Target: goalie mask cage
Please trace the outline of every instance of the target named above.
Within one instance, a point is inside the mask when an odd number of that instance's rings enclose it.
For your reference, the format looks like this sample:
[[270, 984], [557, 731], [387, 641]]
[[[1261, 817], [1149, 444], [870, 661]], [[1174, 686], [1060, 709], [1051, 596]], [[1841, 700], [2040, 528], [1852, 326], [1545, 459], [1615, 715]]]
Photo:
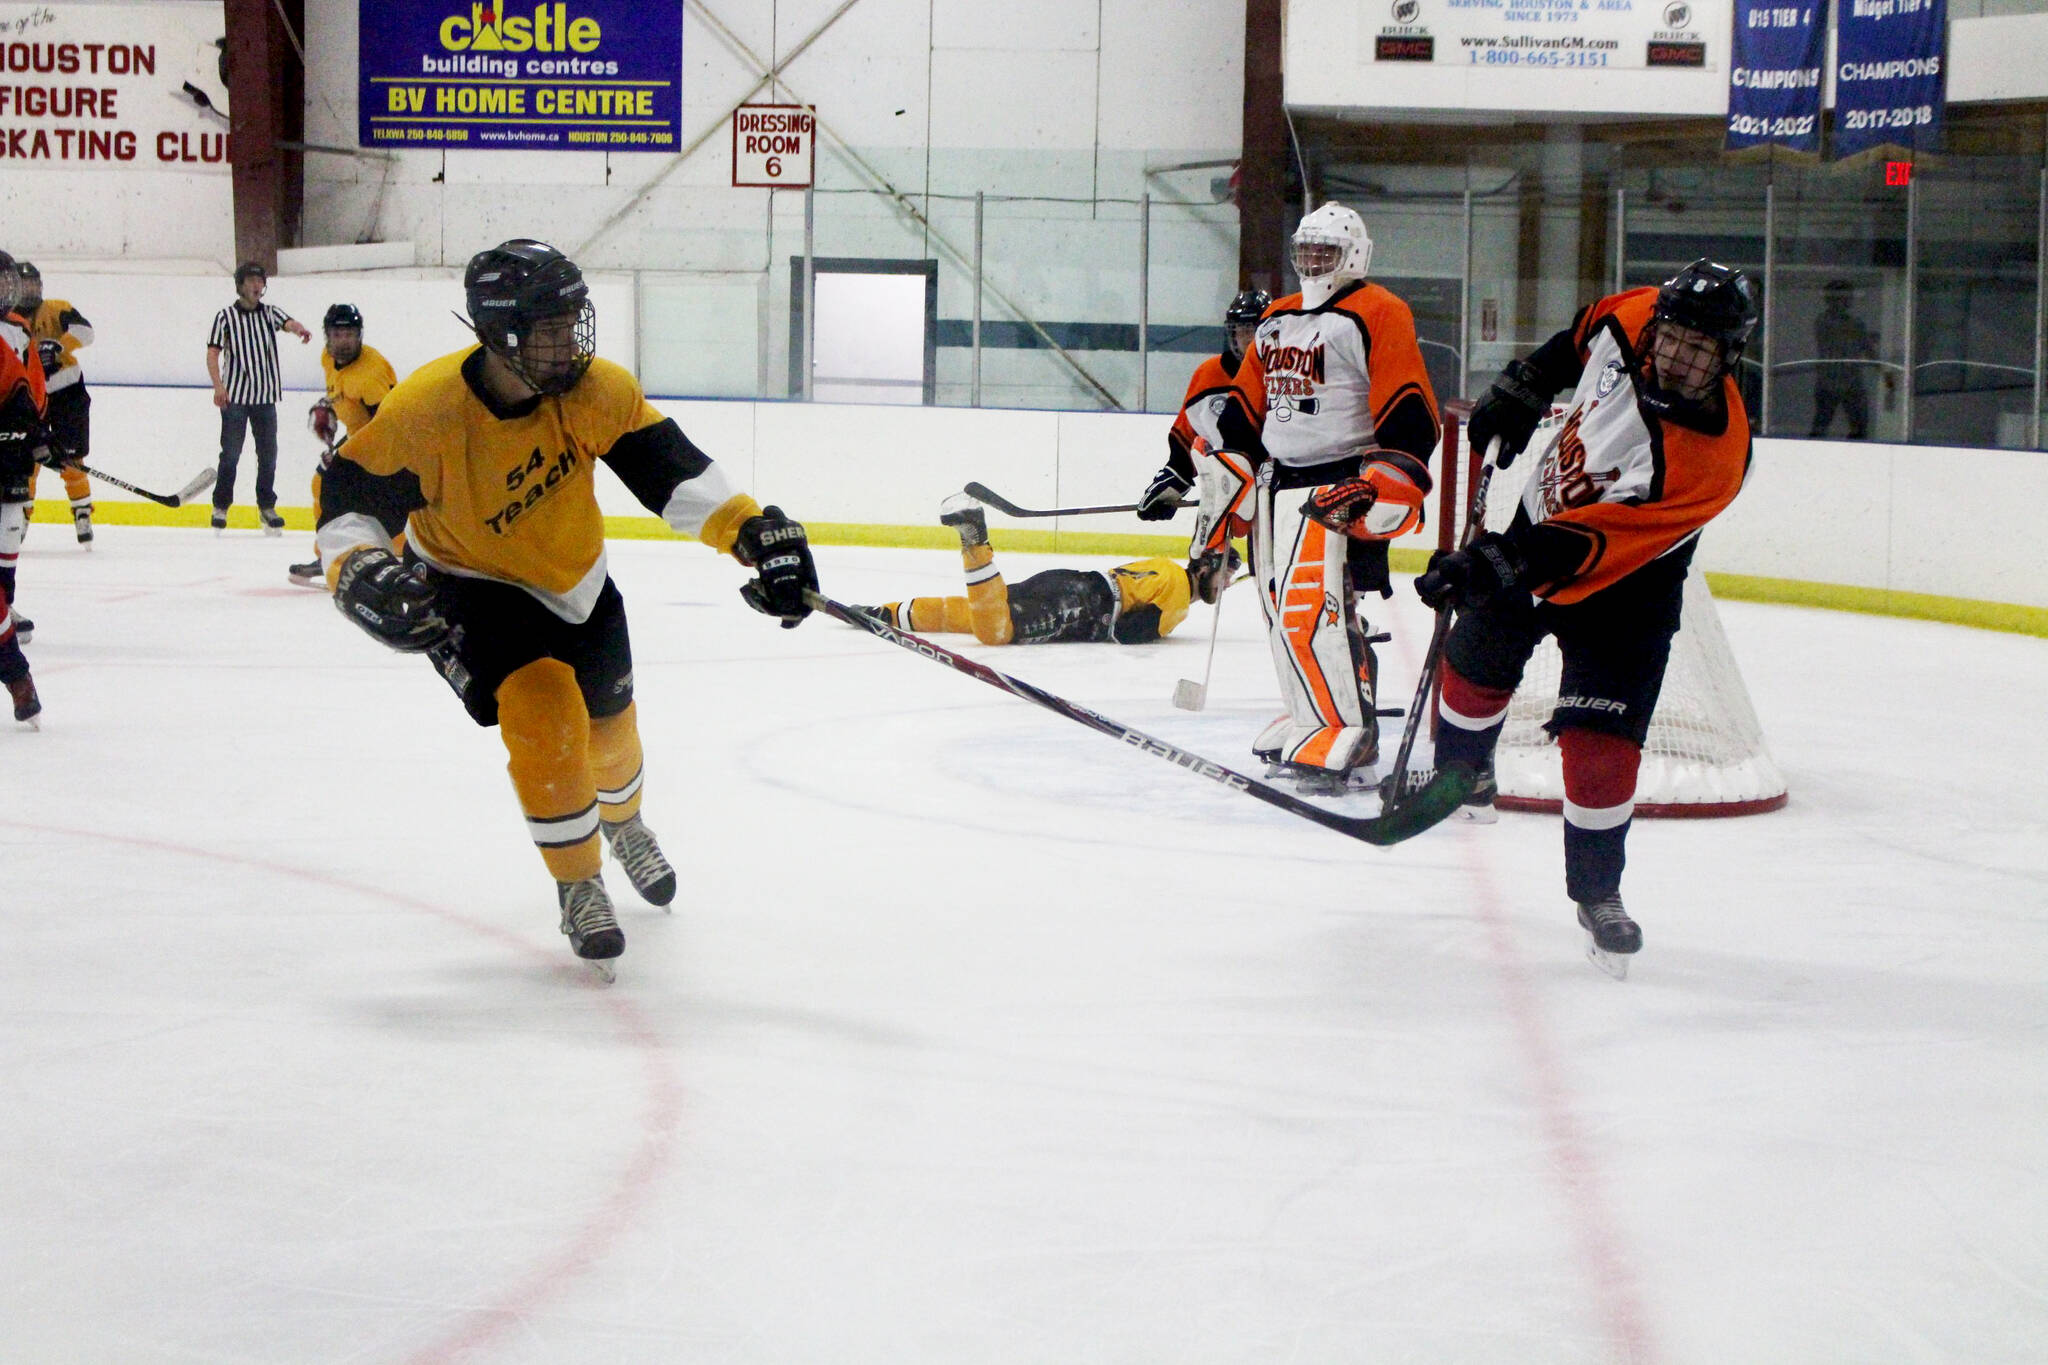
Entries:
[[[1637, 787], [1635, 815], [1646, 817], [1717, 817], [1761, 813], [1781, 808], [1788, 799], [1787, 787], [1771, 756], [1702, 571], [1695, 560], [1685, 580], [1681, 619], [1644, 749]], [[1496, 753], [1497, 804], [1506, 810], [1561, 812], [1563, 792], [1561, 753], [1556, 740], [1543, 729], [1557, 701], [1562, 659], [1554, 639], [1540, 641], [1511, 703]], [[1479, 472], [1482, 453], [1465, 448], [1462, 439], [1469, 403], [1446, 404], [1438, 545], [1448, 549], [1462, 531], [1469, 491]], [[1530, 467], [1554, 433], [1562, 412], [1554, 409], [1514, 467], [1497, 472], [1488, 493], [1484, 530], [1503, 531], [1511, 522]]]

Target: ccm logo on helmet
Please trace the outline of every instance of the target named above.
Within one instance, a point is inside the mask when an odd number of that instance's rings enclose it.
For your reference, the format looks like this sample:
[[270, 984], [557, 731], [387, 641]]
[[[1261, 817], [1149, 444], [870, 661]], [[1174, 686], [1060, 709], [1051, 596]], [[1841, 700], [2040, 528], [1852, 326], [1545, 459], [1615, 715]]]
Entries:
[[442, 48], [453, 51], [562, 52], [588, 53], [597, 50], [601, 40], [600, 22], [591, 17], [568, 18], [566, 3], [535, 4], [531, 18], [502, 15], [497, 0], [469, 4], [467, 17], [457, 13], [443, 20], [438, 33]]

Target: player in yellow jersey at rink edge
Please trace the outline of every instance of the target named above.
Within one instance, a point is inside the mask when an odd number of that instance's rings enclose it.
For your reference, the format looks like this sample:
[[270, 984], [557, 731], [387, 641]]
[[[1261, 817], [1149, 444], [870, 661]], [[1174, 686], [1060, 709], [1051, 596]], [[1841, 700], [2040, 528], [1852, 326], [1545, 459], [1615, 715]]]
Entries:
[[1167, 636], [1186, 619], [1192, 597], [1215, 604], [1236, 566], [1234, 552], [1196, 557], [1185, 566], [1166, 558], [1145, 558], [1104, 570], [1051, 569], [1008, 586], [995, 564], [982, 508], [964, 493], [943, 502], [940, 520], [959, 534], [967, 583], [967, 596], [927, 597], [856, 609], [877, 617], [892, 627], [917, 633], [971, 633], [985, 645], [1087, 642], [1147, 643]]
[[[324, 344], [321, 359], [326, 391], [309, 409], [308, 425], [324, 447], [311, 486], [315, 520], [319, 518], [323, 477], [342, 438], [365, 427], [398, 380], [392, 365], [380, 352], [364, 343], [364, 319], [359, 309], [347, 302], [330, 305], [323, 319]], [[317, 554], [311, 561], [288, 566], [292, 581], [311, 586], [325, 586], [323, 567]], [[403, 522], [385, 525], [396, 543], [403, 534]]]
[[[593, 468], [602, 459], [640, 501], [678, 532], [695, 537], [757, 572], [740, 590], [749, 605], [793, 627], [810, 613], [803, 594], [818, 585], [803, 527], [772, 506], [764, 510], [647, 401], [630, 372], [594, 355], [595, 317], [583, 273], [565, 255], [538, 240], [514, 239], [475, 255], [465, 271], [466, 304], [479, 344], [426, 364], [391, 391], [372, 421], [338, 450], [324, 481], [317, 545], [342, 612], [380, 642], [404, 652], [424, 652], [478, 724], [498, 727], [509, 755], [508, 770], [533, 839], [556, 882], [562, 930], [607, 981], [625, 942], [601, 877], [600, 832], [643, 899], [666, 906], [676, 895], [677, 875], [639, 815], [643, 777], [625, 608], [608, 570]], [[395, 515], [409, 528], [402, 560], [384, 529]]]

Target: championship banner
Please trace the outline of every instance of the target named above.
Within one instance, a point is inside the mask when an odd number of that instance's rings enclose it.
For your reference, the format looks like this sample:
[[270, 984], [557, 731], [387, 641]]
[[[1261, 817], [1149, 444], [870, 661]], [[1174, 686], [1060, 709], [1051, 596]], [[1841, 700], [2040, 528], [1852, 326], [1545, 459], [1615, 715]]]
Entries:
[[1834, 127], [1831, 154], [1839, 159], [1885, 144], [1921, 150], [1938, 146], [1945, 95], [1946, 0], [1848, 0], [1838, 22]]
[[1735, 150], [1773, 144], [1804, 152], [1819, 151], [1819, 116], [1828, 19], [1827, 0], [1802, 0], [1790, 5], [1764, 0], [1736, 0], [1726, 139], [1726, 149]]
[[0, 4], [0, 158], [11, 171], [31, 168], [132, 170], [139, 169], [229, 173], [226, 118], [201, 106], [228, 107], [220, 63], [225, 22], [220, 4], [174, 3], [150, 4]]
[[359, 0], [359, 144], [367, 148], [401, 144], [497, 150], [590, 150], [676, 152], [680, 142], [682, 6], [607, 0]]
[[1362, 59], [1377, 62], [1417, 62], [1493, 69], [1522, 68], [1557, 71], [1563, 77], [1605, 69], [1658, 68], [1717, 69], [1726, 56], [1726, 7], [1715, 0], [1363, 0]]

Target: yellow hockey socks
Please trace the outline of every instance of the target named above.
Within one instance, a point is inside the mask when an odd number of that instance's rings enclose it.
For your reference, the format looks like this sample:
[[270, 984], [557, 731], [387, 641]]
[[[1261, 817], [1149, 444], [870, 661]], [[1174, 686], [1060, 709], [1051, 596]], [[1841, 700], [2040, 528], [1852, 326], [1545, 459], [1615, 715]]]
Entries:
[[591, 752], [591, 723], [572, 667], [557, 660], [540, 659], [517, 670], [498, 688], [499, 728], [509, 755], [508, 770], [534, 842], [556, 881], [575, 881], [597, 876], [602, 862], [598, 838], [598, 799]]

